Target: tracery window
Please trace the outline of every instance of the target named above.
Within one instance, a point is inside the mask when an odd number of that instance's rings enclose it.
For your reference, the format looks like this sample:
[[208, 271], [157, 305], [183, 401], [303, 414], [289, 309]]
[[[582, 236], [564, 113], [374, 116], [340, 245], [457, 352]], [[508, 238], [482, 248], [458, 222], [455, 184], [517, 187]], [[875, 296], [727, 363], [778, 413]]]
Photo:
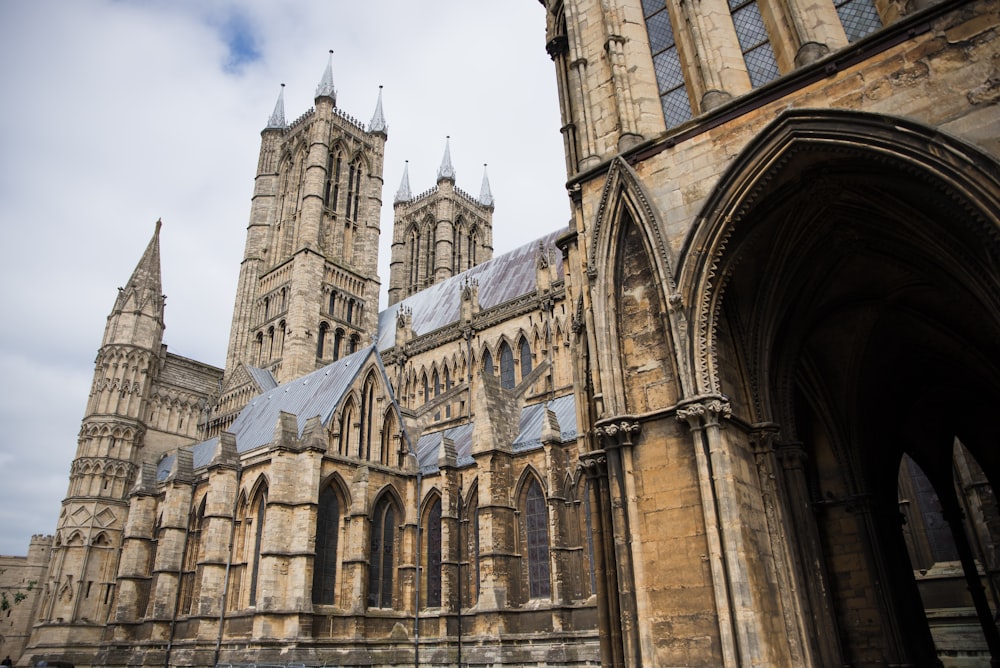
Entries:
[[526, 493], [524, 513], [527, 543], [528, 573], [529, 594], [531, 598], [549, 597], [551, 593], [549, 562], [549, 545], [547, 511], [544, 495], [537, 480], [532, 477]]
[[774, 53], [769, 40], [769, 36], [756, 0], [728, 0], [731, 14], [752, 86], [756, 88], [778, 77], [780, 73]]
[[500, 347], [500, 372], [501, 386], [507, 389], [513, 389], [515, 385], [514, 362], [513, 355], [510, 347], [505, 340]]
[[441, 603], [441, 588], [442, 580], [441, 575], [442, 561], [441, 538], [441, 499], [436, 497], [428, 512], [425, 531], [426, 545], [426, 607], [439, 607]]
[[340, 505], [335, 491], [329, 484], [320, 492], [317, 518], [316, 541], [316, 552], [313, 575], [312, 601], [316, 604], [334, 604], [336, 599], [336, 575], [338, 542], [340, 526]]
[[664, 0], [643, 0], [643, 8], [654, 67], [666, 127], [671, 128], [692, 118], [692, 110], [685, 83], [681, 61], [668, 11]]
[[395, 513], [391, 498], [385, 494], [376, 505], [372, 520], [371, 531], [369, 571], [368, 607], [383, 608], [392, 608], [394, 562], [395, 530]]
[[866, 36], [882, 27], [882, 22], [872, 0], [835, 0], [835, 7], [849, 41], [853, 42]]
[[520, 341], [519, 349], [521, 380], [523, 381], [532, 372], [532, 358], [531, 349], [527, 339], [522, 337]]

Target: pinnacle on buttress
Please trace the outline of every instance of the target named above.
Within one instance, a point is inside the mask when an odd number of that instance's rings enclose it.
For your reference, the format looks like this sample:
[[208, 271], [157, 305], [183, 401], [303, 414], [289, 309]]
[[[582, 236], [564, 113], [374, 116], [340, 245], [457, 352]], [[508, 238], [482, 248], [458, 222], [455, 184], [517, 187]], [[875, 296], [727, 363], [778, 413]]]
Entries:
[[380, 133], [386, 136], [388, 127], [383, 113], [382, 102], [382, 87], [380, 84], [376, 107], [369, 127], [369, 132], [374, 133]]
[[443, 159], [438, 171], [437, 178], [438, 181], [447, 180], [455, 181], [455, 171], [451, 161], [450, 148], [450, 135], [446, 139], [446, 145]]
[[487, 165], [484, 162], [484, 170], [481, 191], [479, 197], [479, 202], [485, 206], [492, 206], [494, 203], [494, 199], [491, 190], [486, 169]]
[[284, 98], [283, 96], [285, 84], [283, 82], [273, 111], [268, 120], [266, 129], [285, 129], [287, 126], [284, 113]]
[[412, 199], [409, 181], [408, 170], [408, 160], [404, 164], [404, 170], [400, 185], [395, 195], [394, 203], [406, 202]]
[[315, 97], [317, 99], [324, 97], [329, 97], [336, 106], [336, 92], [333, 81], [332, 64], [332, 57], [333, 51], [330, 49], [327, 65], [320, 82], [317, 87]]

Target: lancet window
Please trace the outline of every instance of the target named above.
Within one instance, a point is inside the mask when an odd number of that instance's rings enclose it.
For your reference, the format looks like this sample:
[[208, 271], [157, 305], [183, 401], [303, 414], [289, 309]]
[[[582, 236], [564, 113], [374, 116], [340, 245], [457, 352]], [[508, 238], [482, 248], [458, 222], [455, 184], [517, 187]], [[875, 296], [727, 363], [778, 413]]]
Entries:
[[692, 118], [692, 110], [686, 87], [683, 70], [668, 10], [663, 0], [643, 0], [643, 8], [654, 67], [666, 127], [671, 128]]
[[394, 505], [389, 495], [384, 495], [376, 504], [372, 519], [370, 548], [368, 600], [368, 608], [391, 608], [393, 600], [394, 560], [395, 552], [395, 526], [396, 522]]
[[316, 552], [313, 575], [312, 601], [317, 604], [334, 604], [336, 600], [336, 577], [340, 523], [340, 505], [336, 492], [332, 486], [326, 485], [320, 493], [317, 516], [316, 541]]

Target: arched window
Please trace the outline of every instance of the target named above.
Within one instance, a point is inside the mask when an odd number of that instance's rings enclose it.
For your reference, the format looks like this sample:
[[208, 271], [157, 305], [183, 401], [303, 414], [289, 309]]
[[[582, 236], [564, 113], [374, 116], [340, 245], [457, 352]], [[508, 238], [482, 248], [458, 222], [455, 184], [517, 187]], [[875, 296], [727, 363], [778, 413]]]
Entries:
[[381, 438], [381, 449], [379, 457], [379, 462], [385, 465], [390, 465], [391, 461], [392, 452], [396, 450], [399, 437], [394, 413], [391, 408], [386, 413], [383, 419], [383, 424]]
[[197, 605], [198, 597], [197, 590], [200, 583], [198, 576], [198, 566], [202, 528], [204, 522], [205, 506], [206, 499], [203, 498], [196, 511], [192, 513], [189, 519], [188, 537], [186, 542], [181, 589], [181, 595], [180, 610], [189, 614], [197, 612]]
[[373, 376], [369, 376], [366, 380], [362, 393], [361, 414], [360, 436], [358, 448], [358, 457], [363, 458], [367, 460], [371, 460], [371, 446], [373, 427], [373, 421], [375, 397], [375, 390], [376, 384]]
[[478, 495], [477, 487], [474, 485], [468, 496], [468, 503], [461, 511], [462, 540], [461, 545], [462, 556], [461, 560], [463, 591], [462, 607], [466, 608], [476, 604], [478, 599], [480, 574], [479, 561], [479, 553], [480, 549], [479, 534]]
[[352, 323], [353, 314], [354, 308], [354, 299], [348, 299], [347, 303], [346, 320], [349, 324]]
[[469, 233], [468, 244], [469, 249], [467, 255], [469, 263], [469, 268], [476, 266], [477, 254], [476, 255], [477, 235], [477, 231], [474, 227]]
[[549, 544], [546, 502], [541, 487], [536, 479], [531, 479], [525, 496], [524, 517], [527, 545], [528, 579], [530, 598], [550, 597], [551, 593], [549, 563]]
[[[433, 382], [433, 395], [435, 398], [439, 396], [441, 392], [441, 386], [440, 377], [437, 371], [438, 370], [434, 370], [432, 384]], [[436, 411], [434, 416], [434, 420], [440, 420], [441, 415], [440, 411]]]
[[[444, 376], [444, 383], [446, 392], [451, 389], [452, 385], [450, 374], [448, 369], [446, 365], [443, 370]], [[445, 408], [445, 414], [446, 418], [451, 418], [451, 403], [449, 402]]]
[[257, 491], [252, 501], [248, 507], [246, 542], [244, 546], [244, 558], [249, 574], [248, 605], [255, 606], [257, 602], [258, 586], [261, 557], [261, 548], [265, 525], [266, 515], [267, 487], [262, 485]]
[[316, 552], [313, 575], [312, 601], [316, 604], [334, 604], [336, 600], [336, 580], [337, 554], [340, 523], [340, 505], [335, 491], [329, 484], [320, 493], [317, 513]]
[[358, 334], [352, 334], [349, 340], [349, 347], [348, 354], [352, 354], [357, 351], [360, 338]]
[[522, 382], [527, 376], [529, 376], [532, 370], [532, 355], [530, 346], [527, 339], [522, 337], [519, 346], [520, 366], [521, 378]]
[[368, 607], [381, 608], [391, 608], [393, 600], [394, 549], [395, 541], [395, 513], [392, 501], [388, 495], [384, 495], [376, 505], [371, 524], [368, 601]]
[[505, 340], [500, 347], [500, 372], [501, 386], [507, 389], [513, 389], [515, 385], [514, 363], [512, 351]]
[[335, 157], [331, 157], [328, 161], [326, 191], [324, 201], [326, 206], [335, 212], [337, 207], [339, 196], [339, 183], [342, 166], [342, 155], [338, 152]]
[[692, 115], [691, 105], [687, 92], [680, 58], [669, 13], [663, 0], [648, 0], [643, 3], [646, 27], [653, 59], [655, 73], [666, 127], [671, 128], [690, 119]]
[[419, 231], [415, 226], [410, 233], [410, 262], [409, 266], [410, 270], [409, 290], [409, 294], [413, 294], [419, 290], [419, 268], [418, 268], [421, 240]]
[[333, 361], [337, 361], [339, 359], [341, 350], [342, 342], [344, 335], [344, 331], [338, 328], [335, 333], [333, 347], [333, 356], [332, 354]]
[[331, 291], [329, 298], [328, 309], [328, 313], [333, 316], [336, 312], [334, 311], [336, 303], [336, 292]]
[[349, 455], [351, 444], [351, 433], [353, 429], [353, 424], [355, 420], [355, 411], [353, 402], [350, 398], [345, 406], [342, 414], [340, 440], [338, 451], [341, 455]]
[[864, 37], [882, 27], [882, 22], [872, 0], [835, 0], [834, 4], [846, 34], [849, 42], [853, 42]]
[[756, 88], [778, 77], [780, 73], [772, 47], [769, 40], [769, 36], [756, 0], [728, 0], [733, 22], [752, 86]]
[[316, 354], [317, 358], [323, 359], [325, 356], [325, 346], [329, 327], [328, 323], [324, 322], [320, 324], [317, 340], [317, 350]]
[[430, 386], [428, 377], [425, 372], [422, 377], [423, 393], [423, 400], [425, 404], [431, 399]]
[[426, 607], [441, 607], [441, 591], [442, 579], [441, 575], [442, 561], [441, 518], [442, 514], [441, 505], [441, 499], [436, 497], [427, 514], [424, 533], [426, 549], [424, 558], [426, 571], [425, 595]]
[[488, 349], [484, 351], [482, 363], [483, 372], [491, 377], [495, 374], [494, 369], [494, 365], [492, 355]]

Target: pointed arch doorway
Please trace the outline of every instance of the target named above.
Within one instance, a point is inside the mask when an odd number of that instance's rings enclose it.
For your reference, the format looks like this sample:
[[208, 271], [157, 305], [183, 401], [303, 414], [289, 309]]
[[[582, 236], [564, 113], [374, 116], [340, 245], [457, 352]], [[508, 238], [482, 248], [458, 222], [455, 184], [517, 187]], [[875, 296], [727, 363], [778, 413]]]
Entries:
[[[804, 111], [786, 114], [751, 145], [725, 176], [686, 245], [679, 284], [697, 306], [691, 356], [703, 394], [724, 394], [751, 431], [765, 428], [775, 434], [783, 528], [767, 527], [773, 536], [787, 530], [785, 543], [799, 586], [782, 604], [800, 609], [803, 651], [810, 665], [947, 665], [947, 654], [936, 640], [907, 549], [899, 506], [898, 481], [904, 454], [919, 462], [939, 493], [952, 488], [953, 444], [958, 437], [982, 470], [983, 483], [995, 488], [1000, 476], [1000, 426], [988, 416], [1000, 402], [1000, 173], [995, 162], [968, 146], [902, 120], [853, 113]], [[964, 556], [958, 561], [988, 661], [1000, 661], [1000, 638], [994, 618], [997, 604], [982, 573], [985, 554], [977, 556], [959, 521], [950, 527]], [[999, 538], [993, 517], [974, 517], [994, 546]]]

